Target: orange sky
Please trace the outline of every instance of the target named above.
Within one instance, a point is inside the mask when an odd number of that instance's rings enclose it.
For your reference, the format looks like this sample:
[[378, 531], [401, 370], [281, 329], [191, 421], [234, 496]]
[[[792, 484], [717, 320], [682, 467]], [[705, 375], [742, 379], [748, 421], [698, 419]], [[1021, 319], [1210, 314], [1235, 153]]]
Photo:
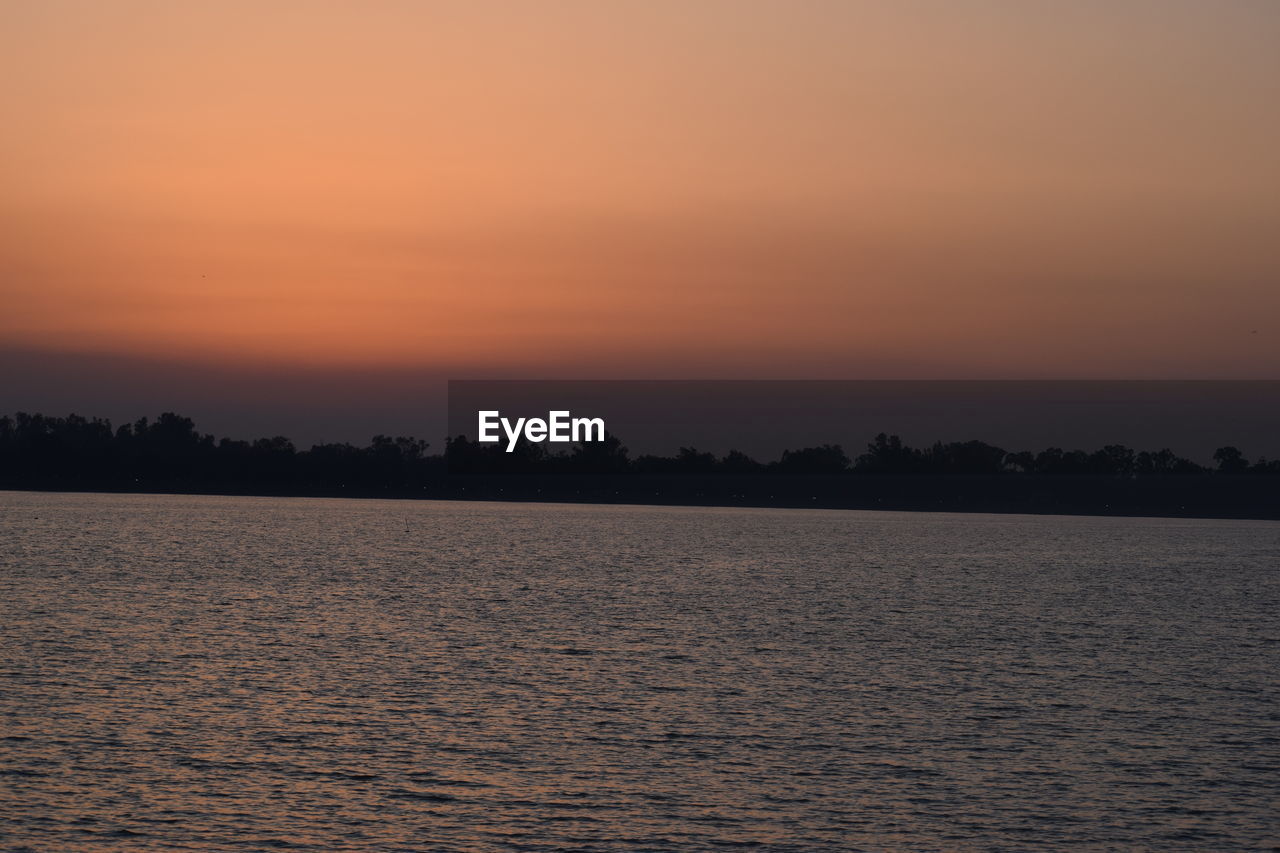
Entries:
[[369, 2], [43, 2], [0, 5], [0, 346], [281, 366], [422, 367], [454, 374], [823, 377], [1280, 377], [1280, 5], [1269, 0], [1042, 3], [988, 2]]

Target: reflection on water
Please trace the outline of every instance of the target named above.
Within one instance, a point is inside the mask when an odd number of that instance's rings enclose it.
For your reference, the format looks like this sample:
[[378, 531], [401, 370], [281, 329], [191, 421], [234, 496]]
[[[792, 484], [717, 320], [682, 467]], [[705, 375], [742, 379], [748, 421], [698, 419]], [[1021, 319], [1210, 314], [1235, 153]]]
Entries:
[[1015, 517], [791, 511], [0, 493], [0, 836], [12, 850], [693, 850], [742, 846], [770, 850], [1019, 848], [1075, 845], [1219, 849], [1279, 844], [1280, 754], [1280, 524], [1265, 522]]

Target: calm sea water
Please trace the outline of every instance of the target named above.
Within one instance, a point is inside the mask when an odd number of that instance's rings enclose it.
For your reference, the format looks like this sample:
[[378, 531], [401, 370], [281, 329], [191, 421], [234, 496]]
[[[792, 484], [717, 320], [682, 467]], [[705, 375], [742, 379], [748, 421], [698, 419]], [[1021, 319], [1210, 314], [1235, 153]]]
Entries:
[[1280, 844], [1280, 523], [1260, 522], [243, 498], [0, 493], [0, 836], [7, 850], [604, 851], [978, 849], [1257, 849]]

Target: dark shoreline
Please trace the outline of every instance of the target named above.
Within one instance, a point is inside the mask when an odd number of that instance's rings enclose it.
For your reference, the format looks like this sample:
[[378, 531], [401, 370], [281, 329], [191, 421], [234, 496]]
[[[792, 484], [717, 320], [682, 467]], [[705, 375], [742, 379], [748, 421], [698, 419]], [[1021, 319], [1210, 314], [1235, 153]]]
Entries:
[[445, 500], [655, 506], [729, 507], [926, 512], [1268, 520], [1280, 520], [1280, 482], [1269, 477], [1214, 475], [1135, 478], [1071, 477], [924, 475], [624, 475], [472, 475], [456, 477], [420, 489], [352, 490], [281, 488], [211, 488], [189, 483], [170, 483], [134, 488], [80, 484], [0, 485], [2, 491], [120, 494], [150, 494], [420, 500]]
[[733, 449], [721, 457], [684, 446], [673, 456], [631, 456], [617, 435], [552, 452], [542, 443], [519, 443], [512, 452], [457, 436], [446, 439], [442, 453], [428, 455], [429, 443], [412, 437], [375, 435], [367, 447], [333, 443], [299, 451], [285, 436], [245, 441], [200, 434], [192, 420], [168, 411], [153, 422], [145, 418], [113, 429], [107, 420], [23, 414], [0, 418], [0, 489], [63, 491], [415, 499], [489, 500], [642, 505], [804, 508], [1280, 520], [1280, 460], [1249, 460], [1234, 446], [1219, 447], [1213, 455], [1216, 471], [1178, 456], [1167, 448], [1152, 452], [1111, 444], [1091, 452], [1058, 448], [1013, 452], [976, 440], [910, 447], [897, 436], [879, 433], [855, 459], [829, 443], [783, 451], [779, 459], [763, 463]]

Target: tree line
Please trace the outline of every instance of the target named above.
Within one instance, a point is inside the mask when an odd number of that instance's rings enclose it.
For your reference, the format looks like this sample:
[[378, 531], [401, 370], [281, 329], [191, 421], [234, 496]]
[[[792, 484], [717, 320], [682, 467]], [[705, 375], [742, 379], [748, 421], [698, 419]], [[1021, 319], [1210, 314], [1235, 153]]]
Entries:
[[410, 495], [428, 492], [449, 475], [581, 474], [636, 475], [926, 475], [1143, 477], [1280, 474], [1280, 460], [1249, 461], [1237, 447], [1218, 448], [1212, 469], [1180, 457], [1168, 449], [1144, 452], [1113, 444], [1092, 452], [1051, 448], [1037, 452], [1009, 451], [981, 441], [941, 442], [922, 448], [908, 446], [897, 436], [881, 433], [857, 457], [850, 457], [840, 445], [827, 444], [784, 451], [778, 459], [762, 463], [735, 449], [721, 456], [684, 446], [672, 456], [632, 455], [618, 437], [607, 434], [605, 440], [552, 451], [546, 444], [520, 443], [511, 454], [499, 445], [479, 443], [464, 436], [447, 438], [441, 453], [429, 454], [430, 444], [413, 437], [377, 435], [365, 446], [342, 443], [320, 444], [303, 451], [283, 436], [244, 441], [200, 433], [192, 419], [170, 412], [113, 427], [109, 420], [73, 415], [58, 417], [23, 413], [0, 418], [0, 487], [133, 490], [167, 490], [366, 495]]
[[499, 445], [478, 443], [463, 436], [447, 439], [445, 455], [451, 471], [497, 473], [543, 472], [558, 473], [593, 472], [657, 474], [842, 474], [1089, 475], [1110, 477], [1223, 474], [1280, 474], [1280, 460], [1261, 459], [1251, 464], [1235, 446], [1219, 447], [1214, 454], [1215, 467], [1209, 468], [1177, 455], [1167, 448], [1156, 451], [1137, 451], [1122, 445], [1108, 445], [1093, 452], [1052, 447], [1036, 453], [1026, 451], [1010, 452], [982, 441], [938, 442], [922, 449], [905, 445], [899, 436], [880, 433], [857, 458], [850, 458], [838, 443], [784, 451], [778, 459], [764, 464], [735, 449], [722, 456], [684, 446], [673, 456], [640, 455], [633, 458], [617, 437], [607, 433], [604, 442], [574, 446], [570, 451], [553, 451], [543, 444], [521, 443], [511, 454]]

